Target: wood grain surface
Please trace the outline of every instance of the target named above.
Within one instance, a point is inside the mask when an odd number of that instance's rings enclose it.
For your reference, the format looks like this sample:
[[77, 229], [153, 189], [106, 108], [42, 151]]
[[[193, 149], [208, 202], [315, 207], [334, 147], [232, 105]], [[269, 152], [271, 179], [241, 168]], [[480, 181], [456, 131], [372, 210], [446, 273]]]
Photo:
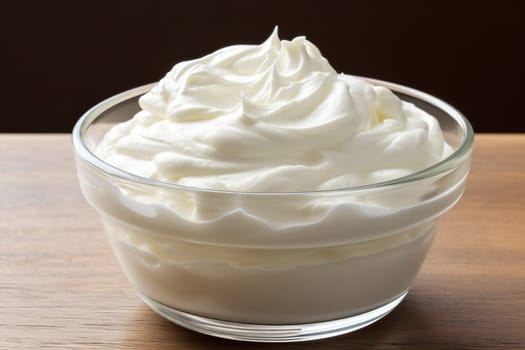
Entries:
[[265, 348], [280, 349], [525, 349], [525, 135], [498, 135], [482, 134], [477, 136], [473, 162], [467, 190], [459, 204], [443, 217], [432, 249], [411, 291], [403, 303], [387, 317], [370, 327], [353, 333], [328, 340], [289, 344], [258, 344], [223, 340], [191, 332], [170, 323], [154, 313], [140, 300], [127, 282], [112, 253], [95, 211], [89, 207], [80, 194], [75, 172], [69, 135], [0, 135], [0, 349], [261, 349]]

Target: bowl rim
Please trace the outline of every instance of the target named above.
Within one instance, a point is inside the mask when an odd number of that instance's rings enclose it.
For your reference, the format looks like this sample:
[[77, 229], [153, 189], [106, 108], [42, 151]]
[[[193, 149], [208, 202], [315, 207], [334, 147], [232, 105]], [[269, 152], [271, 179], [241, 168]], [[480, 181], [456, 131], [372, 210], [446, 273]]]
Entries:
[[72, 133], [73, 147], [77, 157], [106, 174], [130, 182], [172, 190], [237, 195], [303, 195], [329, 193], [352, 193], [389, 187], [396, 185], [405, 184], [446, 173], [451, 170], [465, 158], [472, 150], [474, 142], [474, 131], [471, 124], [465, 116], [450, 104], [434, 96], [416, 89], [399, 84], [372, 78], [350, 75], [345, 76], [362, 79], [376, 86], [383, 86], [395, 92], [401, 93], [420, 100], [440, 109], [454, 119], [463, 130], [463, 139], [457, 150], [441, 161], [430, 166], [410, 174], [390, 180], [369, 184], [351, 187], [306, 191], [291, 191], [269, 192], [223, 190], [186, 186], [147, 178], [123, 170], [108, 163], [90, 151], [84, 141], [84, 136], [88, 128], [100, 115], [118, 104], [139, 96], [149, 91], [156, 83], [147, 84], [119, 93], [100, 102], [85, 112], [75, 123]]

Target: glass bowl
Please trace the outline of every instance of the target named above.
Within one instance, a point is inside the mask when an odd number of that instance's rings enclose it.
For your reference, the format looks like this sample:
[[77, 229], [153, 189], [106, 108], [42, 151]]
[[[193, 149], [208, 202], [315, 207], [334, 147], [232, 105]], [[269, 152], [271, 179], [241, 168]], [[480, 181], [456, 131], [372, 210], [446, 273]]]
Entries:
[[142, 299], [156, 312], [179, 325], [202, 333], [231, 339], [267, 342], [303, 341], [330, 337], [353, 331], [377, 321], [396, 307], [407, 294], [430, 248], [439, 218], [458, 201], [464, 190], [469, 168], [474, 135], [471, 125], [458, 111], [446, 103], [425, 93], [396, 84], [364, 78], [373, 84], [387, 87], [403, 100], [413, 103], [438, 119], [446, 140], [455, 150], [448, 158], [424, 170], [390, 181], [364, 186], [325, 191], [268, 193], [234, 192], [186, 187], [136, 176], [105, 162], [94, 154], [94, 149], [105, 133], [115, 124], [129, 119], [139, 110], [138, 98], [154, 85], [142, 86], [111, 97], [92, 108], [79, 119], [72, 131], [77, 170], [82, 192], [87, 200], [99, 213], [116, 256], [125, 274]]

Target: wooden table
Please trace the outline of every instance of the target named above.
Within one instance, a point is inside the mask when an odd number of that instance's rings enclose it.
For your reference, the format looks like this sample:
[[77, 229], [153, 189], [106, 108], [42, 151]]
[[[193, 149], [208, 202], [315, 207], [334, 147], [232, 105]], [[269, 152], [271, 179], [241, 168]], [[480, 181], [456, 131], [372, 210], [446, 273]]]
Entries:
[[525, 135], [484, 135], [477, 136], [472, 168], [467, 191], [459, 204], [442, 219], [439, 232], [429, 256], [409, 295], [401, 305], [388, 316], [371, 327], [332, 339], [306, 343], [282, 344], [251, 344], [218, 339], [188, 331], [172, 324], [153, 313], [135, 294], [117, 265], [95, 211], [88, 206], [80, 194], [74, 168], [69, 135], [0, 135], [0, 349], [243, 349], [247, 348], [304, 349], [525, 349]]

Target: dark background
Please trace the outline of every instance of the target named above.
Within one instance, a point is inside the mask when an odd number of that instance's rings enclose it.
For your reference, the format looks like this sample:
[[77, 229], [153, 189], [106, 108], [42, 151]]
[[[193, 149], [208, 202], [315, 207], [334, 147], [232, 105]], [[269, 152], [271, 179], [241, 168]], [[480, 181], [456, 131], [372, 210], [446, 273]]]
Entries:
[[468, 117], [478, 132], [525, 132], [525, 56], [522, 51], [525, 43], [525, 13], [521, 8], [521, 1], [456, 1], [305, 1], [198, 1], [113, 1], [101, 2], [13, 1], [1, 6], [0, 17], [1, 62], [5, 77], [1, 85], [2, 117], [0, 132], [69, 132], [77, 118], [92, 105], [109, 96], [133, 87], [158, 80], [177, 62], [201, 56], [224, 46], [239, 43], [260, 44], [271, 32], [275, 24], [279, 25], [281, 38], [290, 39], [298, 35], [304, 35], [320, 48], [335, 69], [341, 72], [392, 81], [413, 87], [435, 95], [454, 105]]

